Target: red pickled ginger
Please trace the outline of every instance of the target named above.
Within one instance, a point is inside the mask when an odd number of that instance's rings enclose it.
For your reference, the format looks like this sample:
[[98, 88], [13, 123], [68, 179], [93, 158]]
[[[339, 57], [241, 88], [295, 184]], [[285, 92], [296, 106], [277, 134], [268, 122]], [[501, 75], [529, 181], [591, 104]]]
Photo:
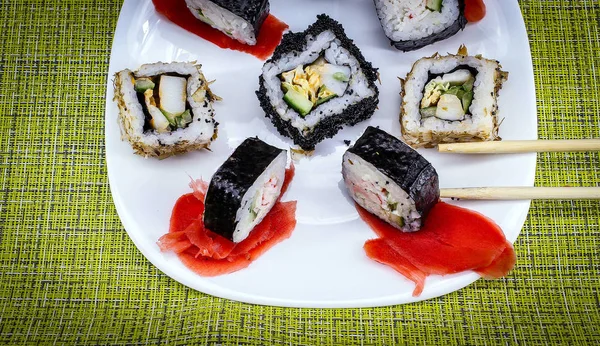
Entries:
[[516, 258], [512, 244], [507, 241], [500, 227], [490, 219], [479, 213], [439, 201], [431, 211], [423, 227], [418, 232], [410, 233], [401, 232], [357, 205], [359, 214], [380, 238], [367, 241], [364, 246], [366, 254], [373, 260], [388, 265], [416, 284], [413, 296], [421, 295], [425, 282], [425, 277], [432, 274], [443, 275], [473, 270], [488, 279], [504, 277], [515, 266]]
[[[161, 237], [157, 243], [162, 252], [172, 251], [176, 253], [184, 265], [201, 276], [215, 276], [231, 273], [248, 267], [252, 261], [280, 242], [290, 237], [296, 225], [295, 213], [296, 209], [296, 201], [277, 202], [261, 222], [252, 230], [247, 238], [237, 244], [205, 228], [202, 219], [204, 211], [204, 205], [203, 201], [208, 187], [207, 183], [200, 179], [191, 181], [190, 186], [194, 192], [183, 195], [176, 202], [172, 212], [169, 232]], [[284, 184], [282, 188], [282, 196], [294, 175], [294, 169], [293, 164], [286, 172]]]
[[156, 11], [164, 16], [175, 24], [188, 31], [212, 43], [221, 48], [225, 48], [244, 52], [253, 55], [262, 60], [264, 60], [271, 55], [282, 39], [283, 33], [289, 26], [270, 14], [269, 14], [263, 23], [257, 38], [257, 43], [253, 46], [244, 44], [228, 36], [197, 19], [189, 10], [184, 0], [153, 0]]

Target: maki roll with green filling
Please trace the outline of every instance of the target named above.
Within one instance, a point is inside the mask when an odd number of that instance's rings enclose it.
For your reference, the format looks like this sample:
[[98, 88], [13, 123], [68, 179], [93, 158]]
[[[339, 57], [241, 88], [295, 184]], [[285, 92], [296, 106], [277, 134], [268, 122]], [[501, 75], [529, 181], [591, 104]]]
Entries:
[[402, 51], [412, 51], [434, 43], [452, 36], [465, 27], [467, 22], [464, 15], [465, 5], [464, 0], [374, 0], [377, 12], [382, 28], [394, 47]]
[[264, 64], [259, 81], [258, 97], [262, 108], [280, 133], [290, 138], [304, 150], [313, 150], [317, 144], [326, 138], [332, 137], [345, 125], [353, 125], [372, 116], [378, 104], [378, 90], [374, 82], [378, 79], [377, 71], [364, 58], [359, 50], [346, 35], [342, 26], [337, 22], [326, 15], [319, 15], [317, 21], [304, 32], [286, 34], [270, 59]]
[[269, 4], [268, 0], [245, 0], [241, 1], [227, 0], [185, 0], [187, 5], [191, 12], [195, 17], [232, 38], [248, 45], [256, 45], [258, 34], [262, 25], [269, 13]]
[[164, 158], [173, 155], [208, 147], [217, 135], [217, 124], [213, 117], [214, 113], [212, 103], [219, 98], [212, 93], [199, 65], [177, 62], [175, 63], [156, 63], [143, 65], [135, 72], [126, 69], [117, 73], [114, 81], [115, 97], [119, 110], [118, 121], [123, 139], [128, 140], [136, 153], [143, 156]]
[[417, 152], [398, 139], [382, 130], [369, 126], [363, 134], [352, 147], [347, 150], [343, 157], [342, 173], [345, 184], [351, 196], [359, 205], [401, 231], [408, 232], [419, 231], [428, 213], [439, 200], [439, 184], [437, 172], [429, 162]]
[[404, 140], [413, 147], [432, 147], [440, 143], [499, 140], [498, 132], [499, 126], [497, 97], [503, 83], [508, 78], [508, 73], [501, 70], [501, 66], [498, 61], [486, 59], [480, 56], [469, 56], [464, 45], [456, 55], [441, 56], [437, 54], [429, 58], [423, 58], [417, 61], [403, 82], [402, 93], [402, 105], [400, 119]]
[[259, 224], [276, 203], [281, 193], [284, 181], [287, 161], [287, 151], [272, 146], [256, 138], [248, 138], [242, 143], [214, 174], [210, 182], [205, 199], [204, 225], [208, 229], [236, 243], [240, 242], [246, 238], [255, 226]]

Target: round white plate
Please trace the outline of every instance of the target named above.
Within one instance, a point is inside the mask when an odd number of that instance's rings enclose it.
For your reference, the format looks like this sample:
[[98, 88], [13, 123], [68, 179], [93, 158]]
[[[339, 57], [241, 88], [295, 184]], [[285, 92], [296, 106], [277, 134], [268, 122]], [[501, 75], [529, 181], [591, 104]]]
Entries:
[[[118, 213], [127, 232], [141, 252], [159, 269], [182, 284], [212, 295], [255, 304], [303, 307], [368, 307], [414, 302], [453, 292], [475, 281], [479, 276], [471, 272], [427, 278], [424, 292], [418, 297], [412, 297], [414, 284], [390, 268], [372, 261], [364, 254], [363, 243], [376, 235], [360, 219], [342, 184], [341, 157], [347, 148], [343, 140], [355, 141], [369, 125], [377, 126], [399, 137], [400, 84], [397, 77], [404, 77], [417, 59], [435, 53], [455, 53], [462, 43], [472, 53], [499, 60], [510, 76], [500, 93], [501, 138], [506, 139], [535, 139], [537, 134], [534, 82], [528, 40], [517, 1], [487, 1], [487, 15], [481, 22], [467, 25], [466, 29], [451, 38], [414, 52], [404, 53], [391, 48], [380, 26], [372, 0], [307, 1], [303, 0], [271, 0], [271, 13], [287, 23], [292, 31], [301, 31], [316, 20], [316, 14], [326, 13], [340, 22], [368, 60], [379, 69], [381, 77], [379, 107], [371, 119], [341, 131], [334, 137], [319, 144], [314, 156], [296, 163], [296, 176], [283, 200], [298, 200], [297, 226], [291, 238], [274, 247], [244, 270], [214, 278], [201, 277], [186, 268], [173, 253], [160, 253], [156, 240], [167, 231], [172, 207], [179, 196], [189, 192], [189, 176], [209, 180], [213, 173], [246, 137], [257, 136], [276, 147], [289, 148], [292, 141], [278, 134], [259, 106], [255, 93], [263, 61], [241, 52], [221, 49], [178, 27], [156, 13], [151, 1], [125, 0], [114, 37], [107, 90], [106, 119], [106, 154], [111, 191]], [[120, 140], [112, 82], [114, 73], [125, 68], [136, 69], [143, 63], [195, 60], [202, 64], [206, 78], [217, 80], [210, 88], [224, 100], [215, 105], [220, 135], [209, 151], [194, 152], [164, 160], [147, 159], [134, 155], [129, 144]], [[441, 187], [493, 186], [533, 186], [536, 154], [484, 156], [441, 155], [432, 149], [419, 150], [438, 170]], [[482, 212], [496, 221], [513, 243], [517, 237], [528, 213], [529, 201], [498, 201], [470, 202], [462, 201], [457, 204]]]

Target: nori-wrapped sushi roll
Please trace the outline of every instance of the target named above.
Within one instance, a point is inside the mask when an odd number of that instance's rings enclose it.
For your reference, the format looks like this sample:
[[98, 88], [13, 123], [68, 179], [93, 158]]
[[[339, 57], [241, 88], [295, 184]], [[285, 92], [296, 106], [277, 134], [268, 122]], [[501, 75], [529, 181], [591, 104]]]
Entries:
[[253, 228], [262, 220], [271, 209], [279, 198], [284, 181], [287, 161], [287, 151], [272, 146], [256, 138], [248, 138], [241, 144], [216, 172], [211, 179], [205, 198], [204, 224], [206, 228], [236, 243], [245, 239]]
[[342, 172], [345, 184], [351, 196], [359, 205], [395, 227], [405, 232], [419, 231], [429, 211], [438, 201], [440, 196], [438, 176], [436, 171], [430, 163], [416, 151], [398, 139], [382, 130], [369, 126], [363, 134], [352, 147], [347, 150], [343, 157]]
[[257, 93], [261, 106], [274, 125], [281, 134], [290, 138], [304, 150], [313, 150], [317, 144], [326, 138], [332, 137], [345, 125], [353, 125], [372, 116], [378, 104], [378, 90], [374, 82], [378, 79], [377, 70], [366, 60], [351, 39], [347, 37], [342, 26], [338, 22], [323, 14], [306, 31], [286, 34], [270, 59], [264, 64]]
[[441, 143], [499, 140], [498, 130], [500, 125], [497, 98], [503, 83], [508, 77], [508, 73], [502, 70], [498, 61], [486, 59], [481, 56], [469, 56], [466, 47], [461, 46], [457, 54], [442, 56], [437, 54], [431, 57], [419, 59], [414, 65], [402, 83], [402, 103], [400, 120], [404, 141], [414, 147], [432, 147]]
[[114, 80], [115, 97], [119, 110], [118, 121], [122, 137], [130, 142], [136, 154], [148, 157], [164, 158], [173, 155], [208, 147], [217, 136], [217, 124], [214, 118], [212, 103], [220, 98], [212, 93], [199, 65], [191, 63], [174, 62], [172, 63], [156, 63], [143, 65], [135, 72], [126, 69], [117, 73]]
[[257, 37], [264, 20], [268, 17], [270, 7], [268, 0], [186, 0], [187, 6], [195, 17], [236, 40], [249, 45], [255, 45], [257, 41]]
[[412, 51], [434, 43], [452, 36], [465, 27], [467, 22], [464, 13], [465, 5], [463, 0], [425, 0], [421, 1], [407, 0], [374, 0], [378, 16], [382, 27], [392, 46], [402, 51]]

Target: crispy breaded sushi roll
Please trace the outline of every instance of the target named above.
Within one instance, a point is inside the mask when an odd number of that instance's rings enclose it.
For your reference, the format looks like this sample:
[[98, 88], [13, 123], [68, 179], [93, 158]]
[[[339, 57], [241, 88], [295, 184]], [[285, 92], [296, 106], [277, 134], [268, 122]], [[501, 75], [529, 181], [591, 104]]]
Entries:
[[498, 61], [486, 59], [481, 56], [468, 56], [465, 48], [461, 47], [459, 54], [443, 56], [436, 55], [418, 60], [403, 82], [401, 114], [400, 119], [404, 140], [413, 147], [433, 147], [440, 143], [499, 140], [498, 132], [499, 126], [497, 97], [503, 83], [508, 78], [508, 73], [502, 70]]
[[198, 65], [191, 63], [176, 62], [172, 63], [156, 63], [143, 65], [135, 72], [126, 69], [117, 73], [114, 81], [115, 97], [119, 110], [118, 120], [122, 138], [128, 140], [135, 153], [147, 157], [165, 158], [169, 156], [209, 147], [217, 135], [217, 124], [214, 118], [212, 103], [219, 98], [209, 90], [209, 84]]

